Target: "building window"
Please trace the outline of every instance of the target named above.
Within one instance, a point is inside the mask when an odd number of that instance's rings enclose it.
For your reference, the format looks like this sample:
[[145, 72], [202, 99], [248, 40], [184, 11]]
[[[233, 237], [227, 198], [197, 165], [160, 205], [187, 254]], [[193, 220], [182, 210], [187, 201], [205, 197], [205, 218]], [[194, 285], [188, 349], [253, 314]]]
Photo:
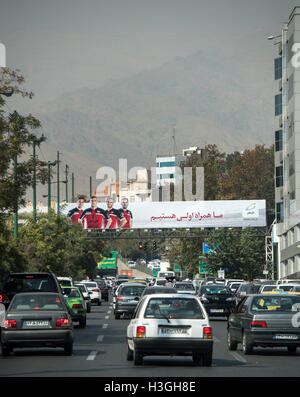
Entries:
[[174, 161], [170, 161], [166, 162], [162, 162], [160, 163], [160, 167], [172, 167], [176, 166], [176, 162]]
[[274, 72], [275, 80], [277, 80], [281, 78], [282, 78], [282, 58], [278, 58], [274, 59]]
[[282, 94], [278, 94], [276, 95], [275, 96], [275, 116], [277, 116], [281, 114], [282, 114]]
[[275, 151], [278, 152], [276, 151], [281, 151], [283, 148], [283, 143], [282, 136], [283, 138], [282, 130], [279, 130], [275, 132]]
[[280, 166], [276, 167], [276, 187], [280, 187], [283, 186], [283, 166]]
[[277, 223], [282, 223], [284, 220], [284, 209], [283, 202], [279, 202], [281, 203], [276, 203], [276, 219]]

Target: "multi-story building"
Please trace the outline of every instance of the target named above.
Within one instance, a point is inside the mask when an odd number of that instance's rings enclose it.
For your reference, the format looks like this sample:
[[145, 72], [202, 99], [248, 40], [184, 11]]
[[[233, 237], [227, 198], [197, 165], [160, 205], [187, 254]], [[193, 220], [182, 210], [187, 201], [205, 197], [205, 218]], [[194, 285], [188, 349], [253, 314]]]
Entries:
[[278, 278], [300, 278], [300, 62], [298, 67], [295, 61], [296, 57], [295, 48], [300, 49], [300, 7], [295, 7], [289, 17], [288, 23], [283, 26], [281, 35], [275, 37], [274, 47], [275, 51], [274, 64], [274, 79], [275, 83], [274, 102], [275, 126], [274, 130], [275, 156], [275, 195], [276, 229], [275, 243], [277, 272]]

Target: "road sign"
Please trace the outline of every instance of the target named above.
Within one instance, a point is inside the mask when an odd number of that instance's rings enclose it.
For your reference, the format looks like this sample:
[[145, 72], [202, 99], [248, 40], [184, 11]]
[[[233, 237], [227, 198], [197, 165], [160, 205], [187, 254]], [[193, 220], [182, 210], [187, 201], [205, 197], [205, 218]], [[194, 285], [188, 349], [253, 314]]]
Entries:
[[209, 273], [209, 270], [207, 262], [207, 257], [203, 256], [199, 256], [199, 274], [204, 274]]
[[159, 270], [160, 272], [160, 267], [155, 267], [157, 268], [153, 268], [153, 277], [157, 277]]

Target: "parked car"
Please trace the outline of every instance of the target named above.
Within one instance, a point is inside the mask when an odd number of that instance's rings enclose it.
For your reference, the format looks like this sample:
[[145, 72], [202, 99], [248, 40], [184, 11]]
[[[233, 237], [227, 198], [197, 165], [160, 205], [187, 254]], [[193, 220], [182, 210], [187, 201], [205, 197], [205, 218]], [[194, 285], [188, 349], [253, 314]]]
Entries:
[[105, 280], [101, 279], [99, 280], [95, 280], [98, 285], [98, 286], [101, 291], [101, 295], [103, 300], [108, 301], [109, 299], [109, 288]]
[[236, 303], [235, 296], [229, 288], [223, 285], [218, 285], [214, 284], [212, 285], [201, 286], [198, 294], [203, 305], [209, 316], [220, 316], [224, 317], [224, 316], [228, 317], [235, 307]]
[[195, 294], [196, 292], [196, 290], [194, 286], [191, 282], [176, 282], [174, 285], [174, 289], [178, 290], [177, 291], [177, 293], [190, 294]]
[[244, 297], [239, 304], [234, 312], [229, 316], [227, 335], [228, 346], [229, 350], [236, 350], [239, 343], [241, 343], [244, 354], [250, 354], [255, 346], [270, 347], [285, 347], [293, 354], [300, 345], [300, 328], [294, 324], [295, 315], [299, 314], [300, 297], [295, 295], [281, 294], [270, 294], [266, 295], [257, 294]]
[[102, 303], [102, 297], [100, 288], [99, 288], [97, 283], [94, 281], [90, 281], [84, 280], [80, 282], [84, 284], [85, 284], [89, 292], [91, 292], [91, 296], [90, 294], [91, 299], [91, 303], [96, 303], [99, 307]]
[[23, 292], [52, 292], [61, 293], [61, 289], [58, 281], [55, 275], [51, 272], [35, 272], [31, 273], [28, 272], [24, 273], [10, 273], [5, 280], [3, 284], [2, 290], [0, 293], [0, 303], [4, 304], [7, 309], [11, 301], [15, 294]]
[[36, 292], [30, 293], [19, 293], [14, 296], [7, 310], [3, 327], [1, 329], [1, 339], [2, 355], [7, 356], [14, 348], [35, 347], [62, 347], [67, 355], [72, 355], [73, 349], [73, 324], [63, 296], [57, 293], [45, 293]]
[[90, 298], [91, 292], [89, 292], [85, 284], [83, 283], [76, 283], [73, 285], [80, 289], [81, 292], [85, 301], [87, 309], [87, 313], [90, 313], [91, 311], [91, 296]]
[[127, 360], [133, 360], [135, 365], [142, 365], [144, 356], [159, 355], [173, 355], [192, 356], [195, 364], [201, 363], [209, 367], [212, 363], [213, 344], [212, 333], [207, 314], [203, 306], [196, 296], [189, 295], [167, 294], [151, 294], [143, 297], [138, 305], [132, 318], [127, 328]]
[[81, 328], [85, 328], [86, 324], [86, 319], [87, 309], [85, 301], [83, 296], [79, 288], [74, 286], [70, 287], [68, 286], [64, 286], [66, 287], [62, 287], [62, 292], [68, 306], [69, 312], [71, 316], [73, 322], [79, 322], [80, 329]]
[[146, 286], [142, 284], [138, 283], [126, 283], [120, 286], [118, 293], [116, 297], [114, 314], [115, 312], [115, 319], [120, 319], [121, 314], [129, 314], [131, 315], [134, 311]]

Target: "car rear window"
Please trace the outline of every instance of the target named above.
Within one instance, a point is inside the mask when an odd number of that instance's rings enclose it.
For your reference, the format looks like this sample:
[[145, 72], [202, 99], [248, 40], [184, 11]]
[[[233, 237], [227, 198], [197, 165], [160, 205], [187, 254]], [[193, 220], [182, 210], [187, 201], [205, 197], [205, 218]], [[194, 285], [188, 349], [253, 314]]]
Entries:
[[133, 287], [127, 286], [120, 289], [119, 294], [121, 296], [141, 296], [145, 288], [146, 287], [140, 286], [142, 287], [137, 286]]
[[34, 295], [28, 294], [30, 295], [15, 295], [15, 296], [8, 311], [23, 311], [42, 310], [57, 311], [66, 310], [62, 302], [61, 303], [61, 298], [57, 295], [40, 295], [36, 293]]
[[38, 291], [49, 292], [58, 292], [58, 288], [52, 276], [47, 274], [44, 275], [38, 274], [34, 275], [12, 275], [8, 277], [3, 287], [3, 290], [9, 293], [32, 292]]
[[257, 297], [253, 298], [250, 310], [254, 312], [270, 312], [274, 313], [287, 312], [297, 312], [300, 308], [300, 297], [294, 296], [281, 296], [275, 295], [277, 296], [267, 296]]
[[205, 318], [203, 312], [199, 303], [195, 299], [179, 298], [158, 298], [153, 297], [149, 301], [146, 308], [144, 318], [152, 318], [161, 319], [165, 318], [170, 319], [201, 319]]
[[194, 286], [191, 284], [176, 284], [175, 283], [174, 288], [182, 290], [194, 290]]
[[77, 288], [66, 288], [62, 287], [62, 291], [63, 295], [64, 295], [70, 298], [81, 298], [80, 292], [79, 292]]
[[229, 288], [228, 287], [220, 286], [206, 286], [201, 288], [201, 293], [206, 294], [230, 294], [231, 292]]
[[98, 287], [97, 283], [85, 283], [86, 287], [89, 288], [98, 288]]

